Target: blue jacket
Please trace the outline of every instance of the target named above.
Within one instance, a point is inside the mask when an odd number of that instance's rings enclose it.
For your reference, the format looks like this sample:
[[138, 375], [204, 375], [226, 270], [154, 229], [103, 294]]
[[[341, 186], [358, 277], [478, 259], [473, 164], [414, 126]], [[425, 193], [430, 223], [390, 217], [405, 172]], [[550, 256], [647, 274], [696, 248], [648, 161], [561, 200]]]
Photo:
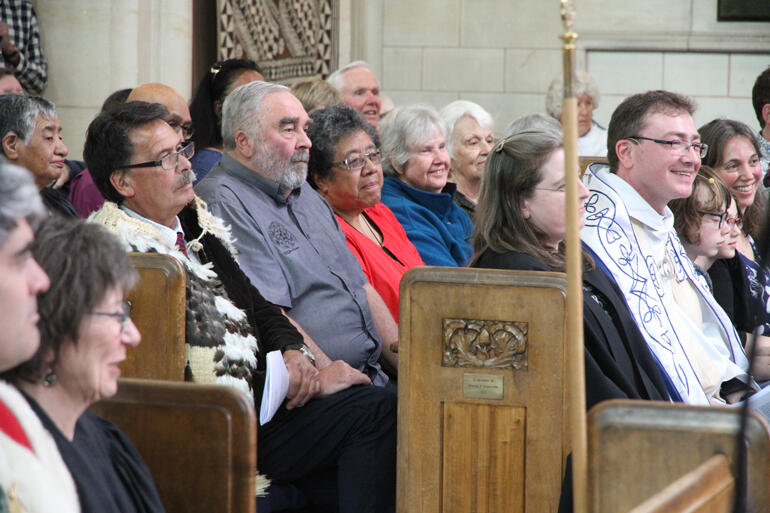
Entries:
[[395, 178], [387, 177], [384, 181], [381, 199], [393, 212], [403, 227], [410, 241], [414, 244], [423, 260], [427, 265], [448, 266], [466, 266], [472, 254], [470, 242], [473, 226], [469, 216], [452, 201], [456, 185], [448, 182], [441, 193], [431, 193], [413, 187]]

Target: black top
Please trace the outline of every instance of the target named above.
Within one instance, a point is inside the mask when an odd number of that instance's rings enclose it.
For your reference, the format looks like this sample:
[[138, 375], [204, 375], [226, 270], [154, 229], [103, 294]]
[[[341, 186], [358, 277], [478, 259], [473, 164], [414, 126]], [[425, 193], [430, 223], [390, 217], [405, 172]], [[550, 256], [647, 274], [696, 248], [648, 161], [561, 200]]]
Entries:
[[59, 429], [35, 400], [25, 395], [30, 405], [54, 439], [64, 462], [67, 466], [75, 483], [81, 507], [82, 513], [163, 513], [164, 509], [150, 472], [143, 460], [132, 444], [116, 426], [87, 410], [78, 420], [75, 429], [74, 439], [70, 441]]
[[[583, 273], [583, 293], [586, 399], [587, 409], [603, 400], [620, 398], [658, 400], [669, 400], [666, 385], [657, 364], [627, 307], [624, 298], [615, 284], [599, 268]], [[473, 267], [518, 270], [552, 271], [540, 261], [525, 253], [511, 252], [502, 254], [487, 250]]]
[[712, 280], [714, 297], [727, 314], [741, 335], [745, 340], [745, 333], [750, 333], [762, 324], [762, 312], [764, 305], [757, 305], [753, 299], [745, 269], [737, 250], [735, 256], [730, 259], [717, 259], [709, 269], [708, 273]]
[[[257, 370], [253, 378], [252, 387], [256, 406], [259, 410], [266, 374], [266, 355], [273, 350], [285, 351], [291, 349], [299, 349], [303, 344], [303, 337], [278, 307], [268, 302], [252, 284], [230, 252], [220, 240], [209, 232], [200, 239], [203, 249], [197, 253], [203, 263], [211, 263], [229, 298], [236, 306], [245, 312], [254, 334], [259, 341], [257, 355]], [[189, 241], [198, 238], [202, 232], [195, 209], [189, 204], [179, 214], [180, 223]]]

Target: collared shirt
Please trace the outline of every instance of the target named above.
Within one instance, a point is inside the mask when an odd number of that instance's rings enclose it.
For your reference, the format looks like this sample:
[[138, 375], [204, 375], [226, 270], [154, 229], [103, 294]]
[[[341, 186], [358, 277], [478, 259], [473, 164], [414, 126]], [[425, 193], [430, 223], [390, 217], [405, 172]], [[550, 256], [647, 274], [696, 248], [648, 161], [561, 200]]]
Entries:
[[8, 24], [10, 38], [14, 46], [19, 53], [19, 63], [14, 67], [9, 63], [4, 61], [4, 57], [0, 53], [0, 67], [5, 67], [13, 69], [18, 80], [27, 93], [34, 94], [40, 94], [46, 86], [47, 78], [47, 63], [43, 54], [36, 14], [30, 2], [26, 0], [5, 0], [0, 3], [0, 19]]
[[[118, 207], [131, 217], [147, 223], [158, 229], [166, 242], [172, 247], [176, 247], [177, 237], [177, 233], [181, 232], [184, 237], [184, 231], [177, 216], [174, 219], [175, 228], [171, 228], [151, 220], [143, 216], [121, 203]], [[186, 256], [197, 263], [201, 263], [196, 254], [189, 250]]]
[[382, 350], [364, 288], [366, 280], [358, 262], [346, 246], [345, 238], [330, 208], [323, 198], [306, 183], [287, 196], [277, 183], [262, 176], [226, 155], [196, 187], [196, 193], [207, 202], [211, 211], [230, 225], [239, 254], [239, 264], [254, 285], [269, 302], [287, 309], [289, 314], [313, 339], [332, 360], [344, 360], [353, 367], [369, 375], [378, 386], [388, 382], [377, 361]]

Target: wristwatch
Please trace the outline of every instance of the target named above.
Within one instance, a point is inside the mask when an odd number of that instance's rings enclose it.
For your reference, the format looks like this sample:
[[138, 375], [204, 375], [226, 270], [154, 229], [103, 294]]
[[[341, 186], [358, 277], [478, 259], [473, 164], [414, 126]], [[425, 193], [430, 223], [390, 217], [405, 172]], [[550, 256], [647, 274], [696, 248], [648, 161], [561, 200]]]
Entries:
[[315, 357], [309, 347], [304, 344], [302, 344], [300, 348], [298, 350], [308, 358], [313, 366], [316, 366], [316, 361]]

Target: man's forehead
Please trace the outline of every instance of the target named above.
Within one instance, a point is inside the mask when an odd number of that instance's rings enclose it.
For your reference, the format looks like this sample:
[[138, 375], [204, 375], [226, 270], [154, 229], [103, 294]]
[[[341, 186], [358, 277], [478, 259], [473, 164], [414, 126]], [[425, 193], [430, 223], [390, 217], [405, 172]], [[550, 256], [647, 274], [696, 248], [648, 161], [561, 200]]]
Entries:
[[694, 137], [699, 137], [693, 118], [688, 112], [681, 110], [663, 110], [654, 112], [647, 114], [642, 125], [643, 129], [652, 129], [663, 132], [660, 135], [671, 133], [681, 134]]
[[345, 86], [349, 88], [354, 88], [362, 86], [378, 87], [379, 86], [377, 78], [369, 69], [362, 67], [356, 67], [345, 72], [342, 76]]
[[36, 130], [42, 131], [45, 130], [51, 130], [58, 131], [61, 127], [61, 123], [58, 117], [48, 118], [41, 114], [38, 116], [36, 124]]
[[168, 123], [163, 120], [159, 119], [134, 129], [128, 134], [133, 146], [133, 154], [146, 154], [153, 155], [169, 149], [174, 149], [180, 143], [180, 137]]
[[305, 123], [309, 118], [300, 101], [291, 93], [287, 91], [279, 91], [268, 95], [262, 100], [263, 110], [273, 123], [281, 123], [285, 120], [295, 118], [299, 119], [300, 123]]

